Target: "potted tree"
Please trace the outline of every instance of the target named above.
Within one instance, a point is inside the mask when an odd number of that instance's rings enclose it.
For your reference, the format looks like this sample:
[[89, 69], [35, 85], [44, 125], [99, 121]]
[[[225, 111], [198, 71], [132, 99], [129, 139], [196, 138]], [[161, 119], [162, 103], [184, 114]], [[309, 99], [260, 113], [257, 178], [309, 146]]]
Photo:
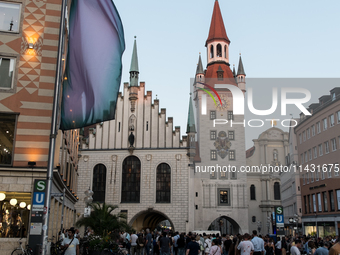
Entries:
[[89, 205], [91, 209], [91, 213], [89, 217], [82, 217], [76, 222], [76, 226], [79, 227], [83, 226], [90, 227], [95, 233], [89, 237], [88, 242], [89, 251], [91, 255], [101, 255], [112, 254], [112, 251], [118, 250], [118, 244], [116, 240], [119, 238], [119, 232], [121, 231], [132, 230], [126, 222], [126, 215], [121, 213], [114, 214], [113, 211], [118, 208], [118, 206], [106, 204], [106, 203], [101, 204], [97, 202]]

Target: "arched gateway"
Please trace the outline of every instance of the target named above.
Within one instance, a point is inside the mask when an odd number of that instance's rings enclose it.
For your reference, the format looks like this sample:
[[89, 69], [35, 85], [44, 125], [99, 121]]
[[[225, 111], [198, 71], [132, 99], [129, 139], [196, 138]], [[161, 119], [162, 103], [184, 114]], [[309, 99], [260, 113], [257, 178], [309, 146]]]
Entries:
[[129, 225], [133, 227], [135, 230], [139, 231], [143, 229], [144, 230], [148, 228], [151, 230], [154, 230], [160, 222], [167, 220], [170, 222], [172, 230], [174, 230], [174, 225], [173, 223], [168, 216], [161, 212], [156, 210], [145, 210], [138, 213], [130, 220]]
[[217, 218], [209, 225], [208, 230], [213, 230], [220, 231], [222, 235], [223, 234], [233, 235], [238, 234], [238, 233], [243, 234], [242, 230], [240, 226], [236, 221], [231, 218], [227, 216], [221, 216]]

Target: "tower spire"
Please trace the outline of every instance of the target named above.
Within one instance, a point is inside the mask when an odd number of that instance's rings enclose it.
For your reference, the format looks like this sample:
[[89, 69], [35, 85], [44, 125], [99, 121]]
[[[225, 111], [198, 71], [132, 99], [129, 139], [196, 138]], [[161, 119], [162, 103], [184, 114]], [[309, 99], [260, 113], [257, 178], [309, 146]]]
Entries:
[[130, 86], [138, 86], [138, 78], [139, 74], [138, 61], [137, 49], [136, 40], [136, 35], [135, 37], [133, 51], [132, 56], [130, 68]]
[[201, 52], [199, 55], [199, 59], [196, 72], [196, 76], [198, 74], [204, 74], [204, 73], [201, 57]]
[[242, 61], [241, 55], [240, 53], [239, 62], [237, 75], [244, 75], [245, 76], [246, 75], [244, 69]]
[[216, 0], [214, 6], [209, 33], [208, 38], [206, 42], [206, 46], [211, 42], [217, 39], [225, 41], [229, 46], [230, 42], [230, 41], [227, 35], [224, 24], [221, 12], [219, 5], [219, 2]]
[[194, 114], [192, 103], [192, 99], [190, 94], [189, 108], [188, 115], [187, 129], [186, 133], [196, 133], [195, 123]]

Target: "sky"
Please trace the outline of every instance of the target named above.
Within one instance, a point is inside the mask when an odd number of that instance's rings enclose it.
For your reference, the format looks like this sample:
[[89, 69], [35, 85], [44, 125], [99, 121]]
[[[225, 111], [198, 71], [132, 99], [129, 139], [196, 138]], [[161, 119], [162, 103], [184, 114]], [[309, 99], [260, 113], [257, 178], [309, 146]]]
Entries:
[[[340, 78], [340, 49], [339, 45], [340, 37], [340, 1], [336, 0], [317, 1], [313, 0], [290, 0], [282, 1], [262, 0], [258, 1], [248, 0], [231, 1], [227, 0], [219, 0], [220, 7], [228, 36], [231, 42], [229, 51], [230, 57], [230, 64], [238, 64], [239, 54], [241, 53], [247, 81], [246, 87], [251, 86], [254, 92], [254, 104], [260, 109], [270, 108], [271, 98], [263, 104], [263, 95], [270, 96], [271, 87], [288, 87], [295, 86], [307, 88], [312, 93], [312, 98], [305, 106], [316, 102], [320, 96], [327, 94], [335, 86], [340, 86], [339, 80], [335, 79], [299, 79], [288, 85], [285, 79], [275, 85], [259, 85], [260, 78]], [[132, 1], [113, 0], [121, 17], [124, 28], [126, 48], [123, 58], [123, 65], [122, 84], [129, 81], [129, 72], [134, 36], [137, 36], [137, 44], [139, 63], [140, 81], [145, 81], [146, 90], [152, 90], [153, 99], [157, 97], [160, 101], [160, 108], [167, 108], [167, 117], [174, 117], [174, 126], [181, 126], [181, 134], [185, 135], [190, 92], [190, 78], [194, 77], [200, 51], [202, 55], [203, 66], [206, 67], [207, 59], [205, 44], [208, 34], [215, 0], [175, 0], [169, 1], [157, 0]], [[270, 127], [269, 123], [262, 128], [252, 128], [246, 127], [246, 148], [250, 148], [253, 144], [252, 140], [257, 139], [260, 133]], [[287, 112], [287, 116], [274, 115], [269, 117], [276, 117], [283, 119], [297, 117], [300, 112], [297, 108], [292, 107]]]

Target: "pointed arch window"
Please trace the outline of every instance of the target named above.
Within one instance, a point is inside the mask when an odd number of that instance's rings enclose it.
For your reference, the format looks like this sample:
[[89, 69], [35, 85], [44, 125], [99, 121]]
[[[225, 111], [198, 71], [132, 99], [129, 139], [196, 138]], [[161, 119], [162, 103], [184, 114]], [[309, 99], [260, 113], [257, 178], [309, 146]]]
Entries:
[[214, 49], [212, 44], [210, 47], [210, 58], [213, 58], [214, 56]]
[[170, 203], [171, 187], [171, 169], [169, 165], [165, 163], [162, 163], [157, 166], [156, 188], [156, 203]]
[[256, 200], [255, 185], [252, 184], [250, 187], [250, 200]]
[[222, 57], [222, 48], [221, 44], [217, 44], [216, 56], [218, 57]]
[[275, 182], [274, 185], [274, 200], [279, 200], [281, 199], [280, 192], [280, 184], [279, 182]]
[[94, 193], [93, 198], [93, 202], [105, 202], [106, 181], [106, 166], [102, 164], [98, 164], [94, 167], [93, 172], [93, 182], [92, 189]]
[[123, 162], [122, 169], [122, 183], [121, 202], [124, 203], [139, 203], [140, 201], [140, 185], [141, 167], [141, 163], [139, 159], [137, 157], [133, 156], [128, 156], [130, 157], [125, 158]]

